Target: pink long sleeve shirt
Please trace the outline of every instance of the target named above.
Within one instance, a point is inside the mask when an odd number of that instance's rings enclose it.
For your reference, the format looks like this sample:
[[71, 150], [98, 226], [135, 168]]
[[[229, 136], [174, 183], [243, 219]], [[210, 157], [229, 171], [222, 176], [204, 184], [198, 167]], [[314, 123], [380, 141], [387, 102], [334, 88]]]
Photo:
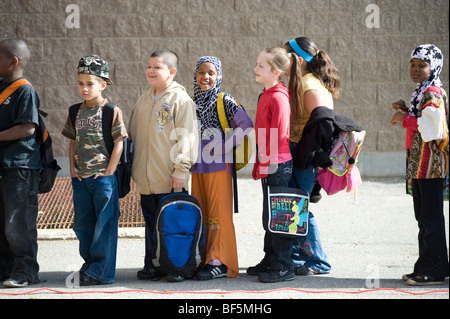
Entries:
[[255, 128], [257, 148], [257, 155], [252, 175], [254, 179], [265, 178], [268, 174], [269, 165], [284, 163], [292, 159], [289, 147], [290, 108], [289, 97], [289, 91], [282, 82], [269, 89], [264, 89], [262, 94], [259, 100], [255, 120]]

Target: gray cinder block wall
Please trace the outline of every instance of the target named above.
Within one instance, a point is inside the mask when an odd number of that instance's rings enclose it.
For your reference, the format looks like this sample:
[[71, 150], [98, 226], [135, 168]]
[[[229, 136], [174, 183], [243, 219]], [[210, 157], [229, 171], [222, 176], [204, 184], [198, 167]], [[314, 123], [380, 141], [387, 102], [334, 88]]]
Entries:
[[222, 60], [224, 77], [222, 90], [230, 93], [244, 105], [253, 119], [261, 85], [254, 82], [253, 69], [258, 53], [267, 46], [280, 46], [294, 37], [307, 36], [313, 39], [321, 50], [327, 51], [340, 71], [342, 82], [341, 98], [335, 101], [335, 109], [352, 117], [366, 128], [367, 134], [359, 164], [362, 174], [369, 177], [402, 176], [404, 171], [404, 130], [389, 123], [392, 113], [390, 103], [401, 98], [407, 101], [415, 87], [409, 77], [409, 54], [415, 46], [424, 43], [433, 43], [440, 47], [445, 55], [444, 68], [441, 78], [448, 90], [449, 21], [448, 0], [237, 0], [49, 0], [0, 0], [0, 39], [19, 37], [27, 41], [32, 52], [32, 59], [26, 69], [26, 77], [30, 79], [40, 96], [42, 109], [50, 113], [47, 122], [55, 144], [55, 154], [64, 162], [68, 152], [68, 141], [60, 135], [70, 105], [81, 101], [77, 87], [76, 65], [81, 56], [92, 53], [99, 54], [109, 61], [114, 85], [108, 88], [105, 95], [122, 108], [126, 122], [136, 100], [148, 87], [145, 75], [145, 67], [151, 53], [156, 49], [167, 48], [176, 51], [180, 58], [180, 68], [176, 79], [193, 94], [193, 72], [197, 59], [204, 55], [214, 55]]

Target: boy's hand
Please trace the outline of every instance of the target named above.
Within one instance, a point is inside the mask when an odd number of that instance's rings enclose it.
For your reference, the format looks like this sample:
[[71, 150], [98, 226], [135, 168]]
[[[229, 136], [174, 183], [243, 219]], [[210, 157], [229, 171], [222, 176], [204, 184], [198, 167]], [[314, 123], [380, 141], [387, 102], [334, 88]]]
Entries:
[[177, 189], [185, 188], [185, 180], [183, 179], [181, 179], [173, 177], [172, 176], [171, 183], [172, 188]]
[[405, 114], [399, 111], [397, 111], [393, 116], [391, 120], [391, 124], [394, 125], [398, 124], [396, 123], [402, 122], [405, 115]]
[[111, 174], [111, 172], [108, 172], [108, 170], [103, 171], [105, 172], [97, 173], [94, 177], [94, 179], [96, 179], [100, 176], [110, 176], [114, 174], [114, 170]]
[[408, 108], [404, 100], [399, 100], [399, 101], [392, 103], [392, 108], [397, 111], [400, 112], [405, 113], [405, 115], [408, 111]]
[[80, 181], [82, 181], [82, 179], [76, 172], [76, 171], [71, 169], [70, 172], [71, 178], [76, 178]]

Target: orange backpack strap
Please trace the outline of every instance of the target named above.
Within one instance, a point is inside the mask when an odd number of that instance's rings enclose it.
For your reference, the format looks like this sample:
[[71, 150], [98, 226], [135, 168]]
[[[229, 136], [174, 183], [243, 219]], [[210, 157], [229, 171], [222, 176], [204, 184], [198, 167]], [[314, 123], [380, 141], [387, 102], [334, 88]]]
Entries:
[[17, 80], [8, 86], [0, 95], [0, 107], [6, 99], [11, 95], [20, 87], [24, 85], [29, 84], [31, 85], [29, 81], [25, 79], [21, 79]]

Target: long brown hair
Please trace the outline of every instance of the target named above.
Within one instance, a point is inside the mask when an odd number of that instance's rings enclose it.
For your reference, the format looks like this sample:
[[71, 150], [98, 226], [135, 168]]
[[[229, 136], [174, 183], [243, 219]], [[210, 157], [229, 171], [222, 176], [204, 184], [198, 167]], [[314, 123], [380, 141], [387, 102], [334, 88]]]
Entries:
[[[336, 99], [338, 98], [341, 84], [341, 81], [338, 75], [338, 71], [331, 59], [325, 51], [319, 51], [317, 47], [313, 41], [306, 37], [300, 37], [295, 39], [296, 43], [307, 53], [313, 57], [312, 61], [306, 63], [307, 70], [320, 80], [320, 81]], [[294, 120], [302, 116], [304, 108], [303, 104], [302, 85], [301, 80], [302, 76], [301, 71], [301, 67], [299, 57], [288, 42], [283, 47], [293, 56], [293, 60], [290, 71], [289, 83], [290, 101], [292, 111]]]

